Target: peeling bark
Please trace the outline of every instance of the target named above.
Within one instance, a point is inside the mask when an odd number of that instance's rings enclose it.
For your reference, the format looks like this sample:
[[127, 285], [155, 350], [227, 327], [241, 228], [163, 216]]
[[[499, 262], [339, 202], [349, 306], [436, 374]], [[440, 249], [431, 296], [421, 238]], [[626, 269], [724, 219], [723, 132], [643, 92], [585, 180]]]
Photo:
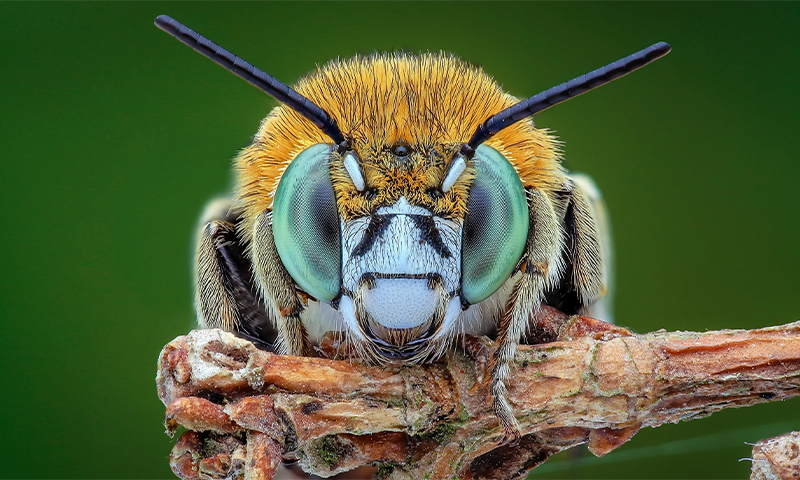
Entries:
[[[503, 432], [493, 412], [488, 386], [494, 343], [486, 338], [469, 337], [437, 363], [421, 366], [373, 366], [351, 359], [281, 356], [259, 350], [250, 343], [220, 330], [199, 330], [173, 340], [161, 353], [157, 378], [159, 397], [167, 407], [165, 424], [170, 434], [180, 425], [188, 429], [175, 445], [170, 459], [173, 470], [180, 478], [270, 478], [280, 461], [297, 461], [304, 471], [325, 477], [367, 465], [379, 465], [379, 478], [418, 479], [510, 479], [523, 478], [528, 471], [560, 451], [586, 442], [594, 455], [605, 455], [630, 439], [641, 428], [703, 417], [722, 409], [784, 399], [800, 394], [800, 322], [756, 330], [727, 330], [701, 333], [660, 331], [639, 336], [619, 327], [585, 317], [569, 317], [545, 307], [536, 320], [537, 329], [530, 342], [547, 342], [520, 346], [508, 384], [509, 399], [524, 433], [518, 445], [500, 445]], [[331, 336], [322, 343], [320, 354], [339, 356], [348, 349]]]

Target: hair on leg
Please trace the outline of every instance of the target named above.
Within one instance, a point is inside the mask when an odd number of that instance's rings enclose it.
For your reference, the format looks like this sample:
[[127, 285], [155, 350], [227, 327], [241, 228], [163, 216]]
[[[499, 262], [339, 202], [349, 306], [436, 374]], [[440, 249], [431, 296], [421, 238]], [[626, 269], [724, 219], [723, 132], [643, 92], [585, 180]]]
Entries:
[[521, 338], [528, 328], [531, 316], [540, 308], [545, 289], [557, 280], [561, 271], [562, 230], [550, 199], [544, 192], [534, 189], [528, 189], [528, 200], [530, 224], [526, 247], [518, 267], [519, 279], [513, 288], [498, 327], [497, 348], [494, 357], [494, 365], [491, 376], [491, 392], [494, 399], [494, 410], [506, 431], [504, 442], [516, 442], [520, 436], [519, 427], [514, 416], [513, 410], [506, 397], [507, 392], [505, 382], [510, 372], [510, 364], [514, 357]]
[[254, 225], [253, 244], [250, 249], [250, 254], [257, 284], [266, 304], [272, 311], [279, 332], [277, 349], [279, 353], [291, 355], [307, 355], [311, 354], [311, 348], [306, 330], [300, 318], [300, 314], [303, 310], [306, 299], [298, 293], [296, 284], [285, 268], [278, 254], [274, 239], [271, 223], [272, 211], [266, 210], [258, 216]]

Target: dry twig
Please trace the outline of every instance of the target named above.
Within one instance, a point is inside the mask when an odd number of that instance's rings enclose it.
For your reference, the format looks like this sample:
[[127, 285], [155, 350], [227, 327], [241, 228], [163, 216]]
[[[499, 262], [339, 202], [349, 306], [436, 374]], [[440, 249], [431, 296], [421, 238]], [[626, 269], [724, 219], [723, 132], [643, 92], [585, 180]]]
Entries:
[[791, 433], [764, 440], [754, 445], [752, 463], [751, 480], [795, 480], [800, 479], [800, 432], [791, 432]]
[[[195, 331], [168, 344], [161, 353], [157, 379], [159, 396], [167, 407], [166, 424], [169, 433], [181, 425], [188, 429], [177, 442], [170, 457], [174, 473], [183, 478], [272, 478], [280, 461], [297, 460], [304, 471], [326, 477], [364, 465], [380, 465], [378, 476], [395, 479], [430, 478], [517, 479], [554, 453], [586, 442], [594, 455], [604, 455], [627, 441], [641, 428], [703, 417], [721, 409], [783, 399], [800, 394], [800, 322], [756, 330], [728, 330], [702, 333], [662, 331], [641, 335], [587, 317], [569, 317], [545, 307], [536, 322], [535, 340], [545, 343], [520, 347], [508, 385], [510, 398], [524, 435], [518, 445], [498, 445], [503, 433], [492, 411], [488, 382], [493, 345], [489, 339], [470, 337], [438, 363], [421, 366], [370, 366], [357, 361], [324, 358], [280, 356], [258, 350], [251, 343], [219, 330]], [[330, 337], [320, 350], [330, 357], [347, 349]]]

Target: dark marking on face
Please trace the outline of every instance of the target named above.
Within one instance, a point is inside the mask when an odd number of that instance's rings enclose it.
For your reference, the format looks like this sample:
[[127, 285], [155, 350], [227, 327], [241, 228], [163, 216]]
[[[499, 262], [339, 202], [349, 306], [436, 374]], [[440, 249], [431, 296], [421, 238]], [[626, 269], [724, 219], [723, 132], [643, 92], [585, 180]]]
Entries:
[[369, 272], [364, 274], [364, 276], [368, 275], [375, 279], [418, 279], [416, 280], [425, 279], [425, 280], [429, 279], [431, 274], [419, 274], [397, 273], [370, 272]]
[[362, 238], [358, 244], [353, 250], [352, 255], [354, 257], [362, 256], [368, 252], [372, 247], [375, 241], [383, 234], [390, 224], [394, 215], [376, 215], [371, 217], [370, 222]]
[[449, 258], [453, 255], [443, 240], [439, 230], [431, 216], [427, 215], [401, 214], [385, 214], [372, 216], [362, 238], [353, 250], [351, 257], [357, 257], [362, 256], [369, 252], [376, 242], [386, 231], [395, 217], [399, 215], [403, 215], [411, 219], [415, 226], [420, 232], [420, 242], [429, 245], [435, 250], [437, 254], [444, 258]]
[[362, 276], [360, 280], [360, 284], [370, 290], [374, 289], [376, 286], [376, 279], [374, 274], [369, 272], [365, 272]]
[[450, 258], [452, 255], [450, 251], [443, 241], [440, 233], [432, 217], [423, 215], [409, 215], [409, 216], [421, 232], [421, 237], [422, 241], [431, 245], [438, 254], [444, 258]]
[[432, 290], [435, 290], [436, 288], [444, 283], [442, 276], [438, 273], [429, 273], [427, 276], [427, 287]]

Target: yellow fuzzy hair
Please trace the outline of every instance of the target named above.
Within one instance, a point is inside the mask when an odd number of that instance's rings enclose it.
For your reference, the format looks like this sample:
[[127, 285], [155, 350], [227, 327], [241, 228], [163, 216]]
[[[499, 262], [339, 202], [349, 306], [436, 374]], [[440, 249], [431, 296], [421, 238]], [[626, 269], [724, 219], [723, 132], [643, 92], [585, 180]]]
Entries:
[[[300, 80], [294, 88], [326, 111], [335, 120], [361, 160], [367, 184], [376, 194], [370, 198], [355, 189], [338, 154], [334, 153], [331, 165], [331, 174], [340, 212], [344, 219], [373, 212], [381, 206], [393, 204], [402, 194], [412, 203], [428, 208], [438, 215], [453, 218], [464, 218], [467, 196], [473, 173], [469, 168], [443, 198], [432, 197], [427, 191], [440, 185], [444, 168], [463, 143], [467, 142], [479, 125], [492, 115], [517, 102], [516, 98], [503, 92], [493, 79], [481, 70], [446, 53], [413, 55], [400, 53], [376, 55], [333, 61]], [[242, 216], [242, 229], [249, 237], [255, 217], [271, 207], [279, 180], [290, 162], [303, 150], [315, 144], [333, 142], [309, 121], [286, 106], [278, 106], [264, 119], [252, 145], [242, 151], [236, 161], [238, 176], [237, 204]], [[524, 185], [538, 188], [550, 193], [563, 187], [565, 180], [558, 153], [558, 142], [544, 130], [535, 129], [529, 118], [503, 130], [486, 142], [506, 157], [514, 166]], [[397, 142], [406, 142], [414, 153], [400, 162], [388, 150]]]

